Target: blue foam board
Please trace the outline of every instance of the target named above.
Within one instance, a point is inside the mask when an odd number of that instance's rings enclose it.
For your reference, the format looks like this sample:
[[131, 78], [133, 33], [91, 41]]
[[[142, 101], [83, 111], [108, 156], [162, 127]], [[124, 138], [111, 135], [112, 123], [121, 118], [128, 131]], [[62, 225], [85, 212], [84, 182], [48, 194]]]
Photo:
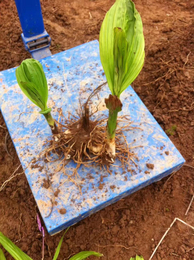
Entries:
[[[184, 163], [184, 159], [147, 109], [135, 92], [131, 86], [120, 96], [123, 103], [123, 109], [120, 115], [124, 114], [130, 116], [132, 123], [135, 128], [126, 133], [127, 140], [130, 145], [130, 150], [137, 154], [138, 160], [138, 168], [132, 162], [131, 167], [133, 174], [130, 172], [123, 172], [116, 161], [115, 166], [111, 168], [112, 174], [107, 173], [106, 170], [93, 167], [81, 167], [78, 171], [78, 175], [73, 179], [68, 178], [72, 173], [76, 166], [72, 161], [58, 172], [60, 162], [49, 162], [45, 163], [41, 158], [41, 153], [45, 147], [44, 142], [50, 138], [51, 134], [50, 129], [43, 116], [38, 113], [39, 109], [24, 96], [17, 84], [15, 76], [15, 67], [6, 71], [0, 72], [0, 100], [1, 110], [23, 168], [33, 194], [47, 229], [50, 234], [54, 234], [73, 224], [128, 195], [150, 184], [159, 180], [175, 171], [179, 170]], [[79, 108], [79, 98], [83, 102], [95, 88], [106, 81], [101, 64], [99, 54], [99, 46], [98, 41], [93, 41], [63, 52], [59, 53], [41, 60], [48, 81], [49, 89], [49, 97], [48, 106], [53, 107], [52, 113], [54, 118], [58, 118], [58, 108], [62, 108], [64, 114], [67, 115], [70, 111], [73, 115]], [[94, 99], [92, 109], [103, 107], [103, 100], [111, 93], [106, 85], [104, 89]], [[48, 174], [52, 183], [52, 187], [48, 188], [43, 184]], [[58, 193], [56, 197], [52, 212], [48, 218], [52, 205], [52, 198], [55, 191]], [[40, 161], [37, 167], [31, 165], [32, 158], [39, 158]], [[146, 165], [148, 163], [154, 164], [153, 170], [148, 169]], [[107, 110], [97, 112], [96, 116], [102, 113], [107, 114]], [[147, 170], [150, 174], [146, 174]]]

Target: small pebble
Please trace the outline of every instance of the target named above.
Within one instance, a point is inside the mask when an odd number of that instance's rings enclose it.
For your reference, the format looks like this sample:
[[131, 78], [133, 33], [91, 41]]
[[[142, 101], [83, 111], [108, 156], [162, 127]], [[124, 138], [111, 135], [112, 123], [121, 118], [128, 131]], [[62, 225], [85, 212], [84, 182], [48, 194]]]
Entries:
[[146, 163], [147, 168], [152, 169], [154, 169], [154, 164], [147, 163], [147, 165]]

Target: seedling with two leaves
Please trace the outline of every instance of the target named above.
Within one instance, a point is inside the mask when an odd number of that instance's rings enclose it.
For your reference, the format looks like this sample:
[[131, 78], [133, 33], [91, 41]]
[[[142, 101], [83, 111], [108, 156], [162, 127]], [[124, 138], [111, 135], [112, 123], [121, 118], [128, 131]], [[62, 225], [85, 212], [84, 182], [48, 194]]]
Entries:
[[[8, 238], [0, 232], [0, 245], [2, 245], [7, 252], [16, 260], [34, 260], [26, 254], [19, 248]], [[98, 257], [104, 256], [102, 254], [92, 251], [83, 251], [71, 257], [69, 260], [82, 260], [87, 258], [92, 255]], [[53, 260], [57, 260], [59, 255], [63, 240], [64, 236], [66, 233], [68, 229], [67, 229], [64, 234], [61, 238], [57, 247], [54, 255]], [[0, 249], [0, 260], [6, 260], [5, 256], [1, 248]], [[44, 259], [42, 256], [42, 260]]]
[[26, 96], [37, 106], [41, 109], [40, 114], [43, 114], [49, 125], [51, 129], [53, 134], [54, 134], [58, 133], [56, 125], [54, 120], [51, 114], [51, 108], [47, 108], [48, 92], [48, 87], [46, 77], [42, 66], [41, 63], [36, 60], [32, 59], [25, 59], [21, 64], [16, 70], [16, 75], [17, 81], [21, 89]]

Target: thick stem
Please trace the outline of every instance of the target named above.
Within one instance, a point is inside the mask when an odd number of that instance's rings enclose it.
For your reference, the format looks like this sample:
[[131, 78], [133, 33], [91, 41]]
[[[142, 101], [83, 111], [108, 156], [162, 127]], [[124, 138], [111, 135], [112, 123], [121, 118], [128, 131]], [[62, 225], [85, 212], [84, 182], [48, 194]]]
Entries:
[[115, 136], [117, 124], [117, 120], [118, 112], [120, 112], [122, 109], [122, 104], [120, 100], [117, 96], [109, 95], [109, 99], [105, 99], [106, 106], [109, 110], [109, 116], [107, 124], [107, 142], [108, 146], [107, 151], [112, 157], [115, 157]]
[[116, 152], [115, 151], [115, 137], [111, 138], [113, 139], [108, 139], [107, 137], [107, 151], [106, 149], [107, 153], [111, 156], [110, 157], [114, 159], [115, 157]]
[[50, 112], [47, 113], [42, 115], [46, 116], [45, 117], [50, 127], [53, 134], [58, 134], [58, 130], [54, 120]]

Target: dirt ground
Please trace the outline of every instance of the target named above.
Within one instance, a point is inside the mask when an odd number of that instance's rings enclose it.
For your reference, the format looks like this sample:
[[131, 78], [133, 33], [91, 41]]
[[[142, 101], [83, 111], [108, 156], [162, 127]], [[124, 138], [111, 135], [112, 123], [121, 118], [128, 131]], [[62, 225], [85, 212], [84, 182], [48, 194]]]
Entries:
[[[194, 226], [194, 202], [186, 217], [185, 212], [194, 193], [194, 44], [194, 2], [190, 0], [135, 0], [136, 7], [141, 14], [143, 22], [146, 45], [146, 58], [143, 70], [133, 85], [135, 90], [186, 160], [186, 165], [178, 172], [171, 177], [151, 185], [89, 217], [72, 227], [66, 235], [60, 254], [59, 259], [66, 259], [70, 256], [82, 250], [95, 250], [104, 254], [103, 260], [128, 260], [137, 253], [143, 255], [145, 260], [149, 259], [155, 247], [175, 217], [179, 218]], [[41, 0], [45, 26], [52, 39], [51, 52], [57, 53], [81, 44], [98, 38], [100, 27], [106, 12], [114, 2], [114, 0]], [[11, 181], [0, 193], [0, 231], [6, 235], [35, 260], [41, 259], [41, 236], [38, 230], [36, 219], [37, 207], [24, 174], [21, 174]], [[21, 30], [16, 8], [13, 0], [0, 0], [0, 71], [19, 65], [22, 60], [30, 56], [25, 50], [20, 36]], [[172, 228], [153, 258], [155, 260], [194, 260], [194, 231], [180, 223], [176, 223]], [[7, 179], [19, 165], [19, 161], [1, 114], [0, 115], [0, 186]], [[45, 259], [51, 260], [62, 233], [52, 237], [46, 233]], [[16, 172], [20, 173], [23, 169], [19, 168]], [[12, 259], [7, 254], [7, 259]]]

